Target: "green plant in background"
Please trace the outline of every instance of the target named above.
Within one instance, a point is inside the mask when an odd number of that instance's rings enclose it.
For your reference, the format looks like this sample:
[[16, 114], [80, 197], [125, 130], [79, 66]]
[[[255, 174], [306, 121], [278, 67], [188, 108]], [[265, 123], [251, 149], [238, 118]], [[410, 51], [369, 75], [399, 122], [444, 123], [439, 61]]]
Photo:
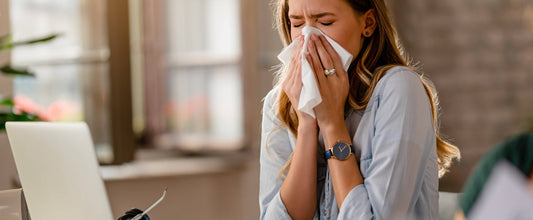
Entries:
[[[5, 123], [8, 121], [41, 121], [41, 119], [38, 115], [32, 114], [28, 112], [21, 109], [17, 109], [14, 101], [12, 98], [8, 97], [5, 98], [0, 95], [0, 130], [5, 130]], [[10, 50], [15, 47], [40, 43], [50, 41], [58, 37], [58, 34], [53, 34], [48, 36], [40, 38], [17, 42], [12, 42], [12, 36], [8, 35], [0, 38], [0, 51]], [[5, 75], [8, 75], [16, 77], [19, 76], [36, 76], [32, 72], [27, 69], [13, 66], [9, 63], [8, 63], [0, 67], [0, 72]]]
[[0, 112], [0, 130], [4, 130], [5, 128], [5, 123], [8, 121], [41, 121], [41, 119], [36, 115], [34, 115], [24, 111], [22, 111], [15, 113], [13, 110], [14, 106], [14, 102], [10, 99], [5, 99], [1, 101], [0, 100], [0, 105], [7, 107], [11, 109], [9, 112]]

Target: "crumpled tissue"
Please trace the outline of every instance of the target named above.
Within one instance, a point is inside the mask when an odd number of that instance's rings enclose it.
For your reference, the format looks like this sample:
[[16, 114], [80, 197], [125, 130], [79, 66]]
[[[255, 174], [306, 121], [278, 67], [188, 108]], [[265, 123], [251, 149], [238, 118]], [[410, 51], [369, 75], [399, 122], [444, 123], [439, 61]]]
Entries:
[[[301, 60], [302, 64], [301, 68], [302, 74], [302, 89], [300, 95], [298, 109], [299, 110], [308, 114], [315, 118], [316, 118], [314, 108], [322, 102], [322, 98], [312, 69], [304, 55]], [[338, 54], [343, 65], [344, 70], [347, 71], [349, 67], [353, 57], [351, 54], [336, 42], [318, 29], [310, 26], [307, 26], [302, 29], [302, 35], [304, 35], [304, 44], [301, 53], [306, 55], [307, 51], [307, 44], [311, 35], [312, 34], [319, 35], [323, 35], [332, 46]], [[298, 38], [282, 50], [282, 52], [278, 55], [278, 59], [285, 65], [289, 65], [293, 56], [297, 54], [297, 48], [300, 38]]]

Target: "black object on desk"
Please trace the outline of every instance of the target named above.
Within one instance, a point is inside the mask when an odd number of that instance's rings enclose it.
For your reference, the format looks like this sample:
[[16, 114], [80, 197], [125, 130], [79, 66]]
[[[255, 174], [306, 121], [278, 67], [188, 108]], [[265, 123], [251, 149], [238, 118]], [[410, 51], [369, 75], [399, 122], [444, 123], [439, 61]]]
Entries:
[[[148, 208], [147, 208], [145, 212], [142, 211], [136, 208], [134, 208], [126, 212], [126, 214], [118, 219], [119, 220], [150, 220], [149, 216], [145, 213], [147, 213], [153, 208], [161, 202], [164, 198], [166, 194], [167, 190], [167, 188], [165, 188], [165, 189], [162, 196], [154, 203]], [[144, 216], [143, 214], [144, 212]]]
[[[129, 220], [133, 219], [136, 215], [143, 213], [144, 212], [136, 208], [134, 208], [124, 213], [126, 214], [117, 219], [118, 220]], [[146, 214], [139, 219], [142, 220], [150, 220], [149, 216]]]

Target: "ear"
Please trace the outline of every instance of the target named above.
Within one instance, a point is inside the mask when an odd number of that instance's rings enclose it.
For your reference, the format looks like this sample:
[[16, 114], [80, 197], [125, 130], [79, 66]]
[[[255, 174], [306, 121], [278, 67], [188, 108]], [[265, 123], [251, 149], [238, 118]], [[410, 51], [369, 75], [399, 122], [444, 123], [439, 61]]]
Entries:
[[362, 26], [362, 35], [365, 37], [371, 37], [373, 34], [377, 26], [377, 20], [376, 13], [375, 9], [370, 9], [363, 14], [361, 22]]

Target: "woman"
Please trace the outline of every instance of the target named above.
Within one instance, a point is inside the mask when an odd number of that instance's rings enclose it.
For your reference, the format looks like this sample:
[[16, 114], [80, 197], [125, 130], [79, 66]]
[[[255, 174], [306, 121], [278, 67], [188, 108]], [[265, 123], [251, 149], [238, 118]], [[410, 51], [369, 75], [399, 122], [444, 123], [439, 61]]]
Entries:
[[[438, 207], [438, 178], [445, 173], [452, 159], [459, 156], [459, 149], [439, 139], [437, 125], [437, 99], [428, 82], [411, 69], [401, 54], [384, 0], [277, 0], [277, 23], [280, 34], [286, 46], [298, 38], [303, 27], [310, 26], [319, 29], [354, 56], [348, 72], [344, 70], [337, 53], [323, 36], [312, 35], [307, 46], [308, 54], [298, 53], [288, 66], [281, 68], [279, 82], [265, 98], [263, 112], [261, 154], [260, 196], [261, 219], [437, 219]], [[299, 95], [302, 87], [300, 56], [304, 56], [312, 67], [323, 100], [314, 110], [316, 118], [298, 110]]]

